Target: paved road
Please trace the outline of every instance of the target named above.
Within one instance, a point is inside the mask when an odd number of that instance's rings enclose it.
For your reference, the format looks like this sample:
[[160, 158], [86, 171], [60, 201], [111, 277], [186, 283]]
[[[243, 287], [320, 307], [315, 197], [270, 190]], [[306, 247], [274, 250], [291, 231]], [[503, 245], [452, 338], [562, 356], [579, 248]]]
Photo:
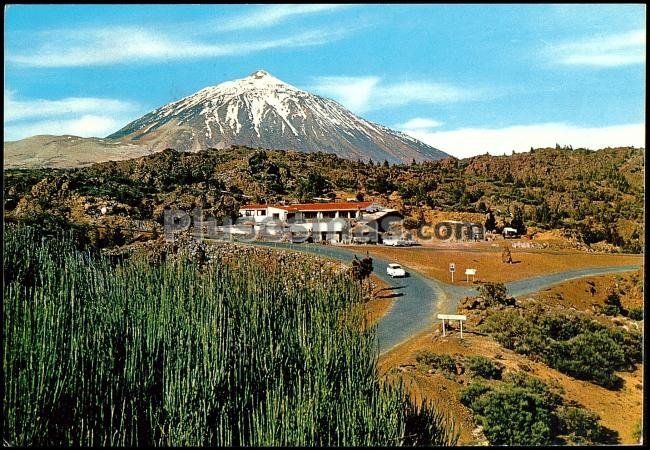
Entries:
[[[429, 278], [405, 266], [409, 276], [402, 279], [393, 279], [386, 274], [387, 263], [396, 261], [389, 261], [373, 256], [374, 273], [380, 278], [390, 284], [396, 292], [403, 295], [395, 298], [392, 308], [377, 323], [377, 336], [379, 348], [382, 353], [401, 343], [432, 325], [438, 313], [455, 313], [459, 301], [464, 297], [476, 294], [476, 288], [471, 286], [452, 285]], [[582, 269], [549, 274], [505, 284], [511, 296], [526, 295], [565, 281], [582, 277], [634, 270], [640, 267], [639, 264]], [[257, 242], [253, 245], [261, 245], [283, 249], [288, 249], [316, 254], [345, 262], [350, 263], [356, 253], [359, 258], [366, 256], [361, 252], [330, 245], [306, 244], [270, 243]]]

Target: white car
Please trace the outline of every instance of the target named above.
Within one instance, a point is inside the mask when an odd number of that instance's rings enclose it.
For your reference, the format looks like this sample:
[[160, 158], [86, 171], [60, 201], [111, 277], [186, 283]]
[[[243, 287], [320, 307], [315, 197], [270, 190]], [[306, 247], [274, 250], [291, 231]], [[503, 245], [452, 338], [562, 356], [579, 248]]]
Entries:
[[398, 277], [405, 277], [406, 273], [404, 269], [402, 268], [400, 264], [392, 263], [388, 265], [387, 270], [387, 274], [393, 278]]
[[412, 246], [416, 244], [415, 240], [401, 238], [387, 237], [382, 240], [382, 241], [384, 245], [389, 246], [399, 247], [406, 246]]
[[391, 238], [387, 237], [382, 240], [382, 241], [384, 245], [389, 246], [400, 246], [402, 241], [400, 240], [402, 239], [395, 238]]

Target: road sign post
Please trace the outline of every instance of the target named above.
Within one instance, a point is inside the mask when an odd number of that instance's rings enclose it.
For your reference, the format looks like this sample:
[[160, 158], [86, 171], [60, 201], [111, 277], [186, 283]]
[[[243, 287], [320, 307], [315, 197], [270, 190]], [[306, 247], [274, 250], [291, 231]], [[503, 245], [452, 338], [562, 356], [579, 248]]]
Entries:
[[469, 282], [469, 275], [473, 276], [472, 277], [472, 281], [474, 281], [474, 278], [477, 270], [468, 268], [468, 269], [465, 270], [466, 277], [466, 281]]
[[463, 337], [463, 331], [462, 322], [467, 319], [466, 315], [455, 315], [443, 314], [439, 314], [438, 313], [437, 318], [442, 320], [443, 333], [443, 337], [447, 336], [446, 335], [445, 320], [458, 320], [460, 323], [460, 334], [461, 340]]
[[454, 280], [455, 264], [455, 263], [449, 263], [449, 271], [451, 274], [451, 280], [453, 284]]

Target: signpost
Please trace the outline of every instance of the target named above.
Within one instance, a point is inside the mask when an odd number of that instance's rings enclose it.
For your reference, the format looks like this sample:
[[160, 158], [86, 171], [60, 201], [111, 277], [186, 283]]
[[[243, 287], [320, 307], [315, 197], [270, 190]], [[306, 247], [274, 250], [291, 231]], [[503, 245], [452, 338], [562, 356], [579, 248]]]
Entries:
[[443, 330], [443, 337], [446, 337], [445, 320], [458, 320], [460, 323], [460, 336], [462, 340], [463, 324], [462, 326], [463, 321], [467, 319], [465, 315], [455, 315], [443, 314], [439, 314], [438, 313], [437, 318], [442, 320]]
[[455, 263], [449, 263], [449, 271], [451, 274], [452, 284], [454, 281]]
[[473, 276], [472, 277], [472, 281], [474, 281], [474, 277], [476, 273], [477, 269], [471, 269], [469, 268], [465, 270], [466, 277], [466, 281], [469, 282], [469, 275]]

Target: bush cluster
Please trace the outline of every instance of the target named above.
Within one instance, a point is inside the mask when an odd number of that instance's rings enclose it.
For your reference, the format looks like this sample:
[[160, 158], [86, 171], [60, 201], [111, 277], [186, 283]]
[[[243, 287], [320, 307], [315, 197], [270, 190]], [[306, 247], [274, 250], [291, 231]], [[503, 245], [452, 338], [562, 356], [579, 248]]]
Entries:
[[640, 333], [624, 331], [606, 326], [584, 316], [558, 313], [524, 314], [517, 311], [498, 311], [489, 316], [481, 326], [481, 330], [490, 334], [502, 345], [519, 353], [533, 356], [539, 358], [552, 367], [562, 372], [580, 379], [591, 381], [608, 388], [621, 388], [622, 380], [614, 371], [627, 370], [642, 361], [642, 337]]
[[467, 366], [470, 371], [477, 375], [486, 379], [501, 379], [503, 368], [503, 366], [494, 362], [488, 358], [481, 356], [471, 356], [467, 358]]
[[449, 355], [443, 354], [438, 354], [428, 351], [419, 351], [416, 355], [416, 361], [421, 364], [427, 365], [436, 370], [450, 374], [454, 374], [456, 371], [456, 362], [454, 358]]
[[564, 405], [561, 397], [540, 380], [522, 372], [508, 373], [501, 382], [489, 385], [482, 381], [472, 383], [461, 392], [460, 399], [462, 403], [472, 409], [482, 426], [491, 445], [546, 445], [569, 442], [574, 443], [601, 443], [609, 436], [598, 422], [600, 417], [579, 407]]

